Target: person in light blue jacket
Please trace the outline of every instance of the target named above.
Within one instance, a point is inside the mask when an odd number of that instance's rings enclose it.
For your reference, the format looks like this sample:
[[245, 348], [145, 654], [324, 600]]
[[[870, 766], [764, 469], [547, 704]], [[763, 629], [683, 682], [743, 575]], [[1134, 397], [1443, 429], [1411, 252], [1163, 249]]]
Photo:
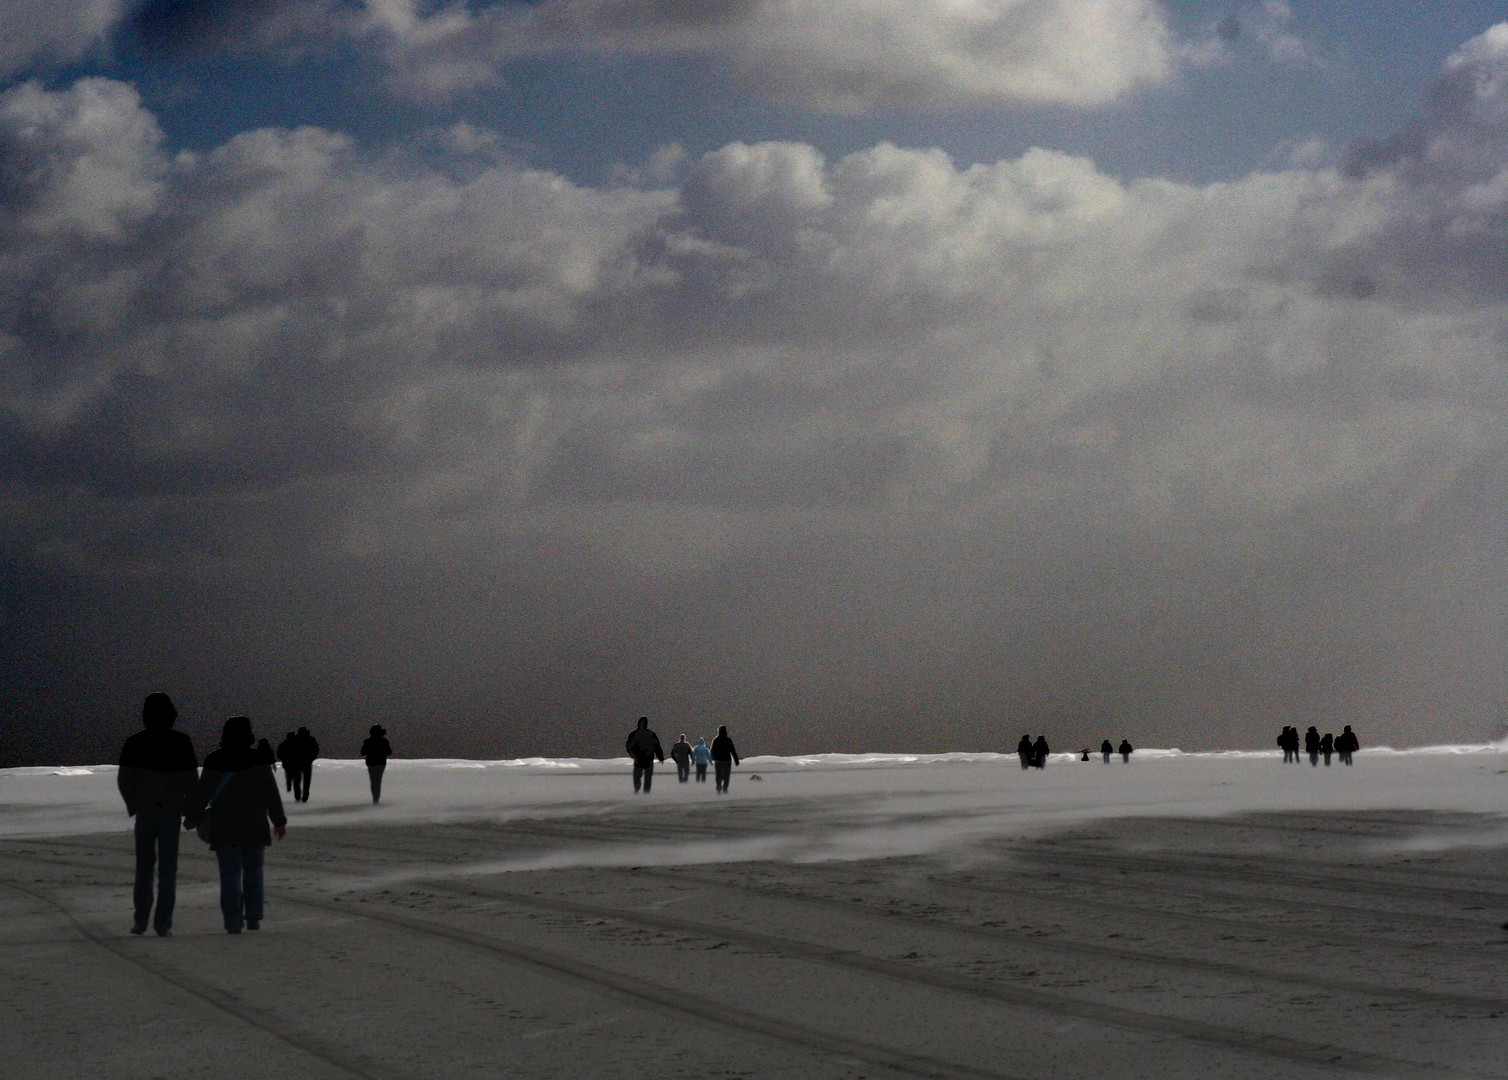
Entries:
[[696, 781], [705, 782], [708, 765], [711, 761], [711, 750], [706, 744], [704, 738], [699, 738], [692, 750], [692, 758], [696, 768]]

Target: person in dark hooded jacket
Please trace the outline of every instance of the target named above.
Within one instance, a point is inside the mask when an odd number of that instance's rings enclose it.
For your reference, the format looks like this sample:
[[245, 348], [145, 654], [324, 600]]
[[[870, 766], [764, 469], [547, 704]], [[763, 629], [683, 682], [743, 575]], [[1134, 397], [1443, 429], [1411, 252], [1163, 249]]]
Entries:
[[628, 736], [625, 747], [633, 762], [633, 783], [635, 792], [650, 793], [655, 760], [663, 763], [665, 756], [657, 735], [648, 726], [648, 717], [640, 717], [636, 727]]
[[1033, 763], [1033, 745], [1029, 734], [1024, 734], [1018, 744], [1016, 752], [1023, 770], [1029, 769]]
[[319, 744], [306, 727], [301, 726], [294, 737], [294, 756], [292, 760], [298, 765], [294, 780], [294, 792], [296, 801], [307, 803], [309, 799], [313, 764], [320, 755]]
[[119, 759], [118, 786], [129, 816], [134, 817], [136, 869], [133, 895], [135, 915], [131, 933], [143, 935], [153, 914], [153, 876], [156, 869], [157, 885], [156, 910], [153, 926], [160, 937], [169, 935], [175, 903], [179, 830], [185, 806], [197, 783], [198, 758], [188, 735], [172, 729], [178, 712], [166, 693], [152, 693], [145, 699], [142, 711], [143, 730], [126, 739]]
[[671, 748], [669, 753], [677, 768], [679, 782], [684, 783], [688, 781], [693, 750], [686, 737], [686, 733], [681, 733], [679, 739]]
[[1312, 766], [1317, 766], [1320, 747], [1321, 738], [1315, 726], [1310, 726], [1304, 736], [1304, 748]]
[[369, 737], [363, 742], [360, 751], [368, 769], [370, 789], [374, 806], [380, 801], [383, 776], [388, 759], [392, 753], [392, 748], [386, 737], [385, 729], [380, 725], [372, 725], [369, 731]]
[[236, 715], [225, 722], [219, 748], [208, 755], [196, 789], [185, 811], [185, 828], [196, 828], [206, 812], [209, 816], [209, 844], [216, 855], [220, 873], [220, 901], [226, 932], [236, 934], [244, 928], [258, 930], [264, 913], [264, 855], [274, 836], [284, 838], [287, 821], [273, 772], [256, 748], [250, 718]]
[[1123, 738], [1118, 749], [1118, 752], [1122, 758], [1123, 762], [1129, 762], [1129, 759], [1134, 750], [1128, 739]]
[[711, 745], [711, 755], [714, 766], [715, 789], [719, 793], [728, 793], [732, 767], [741, 761], [725, 725], [718, 728], [719, 733], [714, 739]]
[[294, 789], [295, 775], [297, 768], [297, 749], [295, 732], [289, 730], [276, 749], [276, 758], [283, 768], [285, 783], [285, 790], [291, 794]]

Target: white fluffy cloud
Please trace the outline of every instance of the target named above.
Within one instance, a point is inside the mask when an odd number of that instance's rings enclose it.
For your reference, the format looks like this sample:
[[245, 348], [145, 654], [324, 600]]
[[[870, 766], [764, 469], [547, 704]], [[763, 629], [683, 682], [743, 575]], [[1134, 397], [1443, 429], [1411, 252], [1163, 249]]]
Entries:
[[444, 93], [490, 81], [501, 65], [523, 54], [550, 52], [696, 53], [723, 60], [754, 89], [819, 107], [842, 110], [886, 104], [932, 107], [986, 103], [1057, 103], [1081, 106], [1102, 105], [1169, 76], [1175, 52], [1161, 7], [1152, 0], [876, 0], [858, 5], [805, 0], [737, 0], [731, 3], [691, 3], [654, 0], [553, 0], [531, 5], [502, 5], [473, 10], [457, 5], [435, 9], [412, 0], [370, 0], [366, 28], [390, 44], [394, 61], [411, 87], [426, 93]]

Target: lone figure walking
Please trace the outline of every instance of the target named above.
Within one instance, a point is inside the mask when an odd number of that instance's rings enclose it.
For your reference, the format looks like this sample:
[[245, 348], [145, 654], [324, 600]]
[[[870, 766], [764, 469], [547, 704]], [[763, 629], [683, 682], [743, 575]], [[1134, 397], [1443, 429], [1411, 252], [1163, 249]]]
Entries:
[[388, 759], [393, 752], [386, 736], [385, 729], [379, 725], [373, 725], [370, 729], [369, 735], [360, 748], [367, 767], [373, 805], [380, 801], [383, 775]]
[[711, 755], [714, 766], [716, 792], [727, 793], [729, 786], [732, 766], [741, 762], [731, 739], [728, 735], [726, 725], [721, 725], [711, 747]]

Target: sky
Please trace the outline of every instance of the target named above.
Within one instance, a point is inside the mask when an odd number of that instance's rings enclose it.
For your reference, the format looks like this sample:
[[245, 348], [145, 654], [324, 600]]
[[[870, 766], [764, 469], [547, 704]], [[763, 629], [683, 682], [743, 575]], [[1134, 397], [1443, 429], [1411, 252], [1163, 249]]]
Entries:
[[148, 691], [167, 690], [203, 750], [233, 712], [272, 736], [304, 723], [339, 757], [381, 722], [400, 756], [613, 756], [641, 713], [665, 736], [729, 723], [746, 753], [1009, 750], [1025, 731], [1067, 748], [1111, 739], [1194, 750], [1265, 746], [1289, 722], [1402, 746], [1492, 739], [1508, 724], [1508, 305], [1508, 25], [1498, 4], [1277, 0], [783, 0], [200, 0], [0, 0], [0, 766], [113, 761]]

